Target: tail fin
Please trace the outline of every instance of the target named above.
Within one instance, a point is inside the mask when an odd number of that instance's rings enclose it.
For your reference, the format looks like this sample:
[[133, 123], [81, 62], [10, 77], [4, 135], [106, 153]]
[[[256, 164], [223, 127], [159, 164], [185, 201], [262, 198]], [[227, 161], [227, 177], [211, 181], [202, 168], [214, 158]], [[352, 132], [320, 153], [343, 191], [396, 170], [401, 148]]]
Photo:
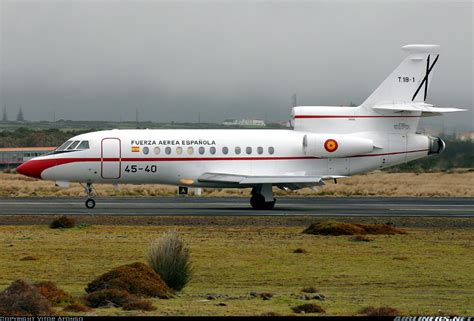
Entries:
[[432, 72], [439, 58], [439, 45], [418, 44], [413, 45], [407, 45], [401, 48], [410, 54], [403, 61], [382, 83], [365, 101], [361, 106], [368, 107], [373, 107], [378, 105], [395, 104], [421, 103], [426, 100], [428, 88], [431, 82]]

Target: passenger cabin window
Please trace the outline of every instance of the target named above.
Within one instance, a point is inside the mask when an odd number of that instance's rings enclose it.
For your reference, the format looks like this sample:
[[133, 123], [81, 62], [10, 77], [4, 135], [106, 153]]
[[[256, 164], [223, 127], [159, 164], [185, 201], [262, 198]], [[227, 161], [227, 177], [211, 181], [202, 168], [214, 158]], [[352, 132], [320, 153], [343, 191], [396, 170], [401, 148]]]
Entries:
[[249, 156], [252, 152], [252, 147], [246, 147], [246, 152]]
[[149, 155], [149, 147], [145, 147], [147, 146], [143, 147], [143, 154], [147, 155], [148, 153]]
[[79, 145], [80, 141], [75, 141], [66, 149], [69, 150], [73, 150]]
[[166, 147], [165, 149], [165, 153], [168, 155], [171, 154], [171, 147]]
[[68, 141], [64, 143], [60, 146], [60, 147], [55, 150], [60, 151], [66, 150], [66, 149], [72, 142], [73, 141]]
[[241, 148], [239, 147], [235, 147], [235, 154], [239, 155], [241, 152]]
[[89, 141], [82, 141], [77, 147], [76, 149], [81, 150], [89, 149], [90, 148], [89, 143]]
[[157, 155], [159, 155], [161, 151], [160, 148], [161, 147], [155, 147], [154, 149], [154, 153]]
[[216, 148], [212, 146], [211, 148], [210, 146], [210, 150], [209, 150], [212, 155], [214, 155], [216, 152]]
[[257, 149], [257, 153], [260, 155], [263, 154], [263, 147], [259, 146]]
[[268, 147], [268, 153], [270, 154], [274, 154], [274, 147]]
[[192, 155], [194, 152], [194, 148], [192, 147], [188, 147], [187, 149], [187, 153], [190, 155]]
[[223, 147], [222, 149], [222, 153], [226, 155], [228, 154], [228, 147]]
[[202, 154], [200, 155], [204, 154], [205, 150], [205, 148], [201, 146], [201, 148], [200, 146], [198, 150], [199, 154]]
[[182, 147], [178, 147], [176, 148], [176, 152], [178, 155], [182, 154], [183, 150], [183, 148]]

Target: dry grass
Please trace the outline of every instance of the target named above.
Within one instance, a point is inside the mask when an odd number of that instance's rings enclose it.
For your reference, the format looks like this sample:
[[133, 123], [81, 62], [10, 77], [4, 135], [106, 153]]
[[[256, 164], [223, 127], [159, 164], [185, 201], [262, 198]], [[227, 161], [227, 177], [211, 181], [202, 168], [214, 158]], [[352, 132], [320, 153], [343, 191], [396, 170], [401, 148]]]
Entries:
[[[44, 225], [0, 225], [0, 291], [18, 278], [55, 281], [59, 287], [77, 298], [85, 294], [84, 287], [95, 278], [113, 267], [136, 261], [145, 262], [144, 256], [152, 240], [165, 231], [175, 229], [181, 234], [192, 251], [195, 270], [193, 281], [176, 297], [168, 300], [150, 299], [157, 311], [125, 311], [121, 308], [97, 309], [90, 312], [99, 315], [259, 315], [269, 311], [282, 315], [293, 314], [291, 308], [307, 302], [297, 298], [303, 288], [313, 284], [328, 298], [320, 304], [328, 315], [356, 315], [364, 307], [392, 306], [409, 315], [436, 315], [439, 310], [452, 312], [458, 315], [473, 315], [474, 311], [471, 295], [474, 291], [474, 230], [459, 222], [459, 226], [431, 227], [431, 218], [417, 218], [426, 222], [424, 228], [407, 228], [407, 235], [374, 235], [374, 242], [349, 242], [346, 236], [324, 236], [301, 234], [308, 221], [291, 226], [275, 224], [271, 226], [259, 224], [237, 226], [204, 224], [199, 226], [182, 223], [171, 225], [162, 223], [154, 226], [100, 225], [96, 224], [86, 229], [53, 230]], [[248, 293], [272, 292], [275, 296], [270, 300], [249, 300]], [[19, 258], [30, 253], [41, 256], [40, 261], [19, 261]], [[219, 301], [227, 306], [216, 306], [216, 300], [205, 301], [209, 293], [220, 294]], [[311, 255], [296, 255], [291, 252], [298, 247], [306, 248]], [[393, 259], [404, 257], [409, 260]]]
[[[356, 176], [338, 180], [338, 185], [328, 180], [326, 186], [315, 190], [307, 188], [292, 192], [287, 192], [275, 189], [275, 195], [283, 196], [385, 196], [466, 197], [474, 197], [474, 171], [469, 171], [448, 173], [444, 172], [428, 173], [398, 173], [376, 172]], [[62, 188], [54, 186], [54, 182], [40, 181], [17, 174], [0, 173], [0, 197], [25, 197], [44, 196], [67, 197], [84, 197], [85, 193], [80, 185], [74, 183], [68, 188]], [[100, 196], [171, 196], [176, 195], [176, 187], [160, 185], [122, 185], [120, 189], [116, 189], [111, 185], [94, 185]], [[249, 197], [250, 189], [203, 189], [203, 196], [235, 196]]]

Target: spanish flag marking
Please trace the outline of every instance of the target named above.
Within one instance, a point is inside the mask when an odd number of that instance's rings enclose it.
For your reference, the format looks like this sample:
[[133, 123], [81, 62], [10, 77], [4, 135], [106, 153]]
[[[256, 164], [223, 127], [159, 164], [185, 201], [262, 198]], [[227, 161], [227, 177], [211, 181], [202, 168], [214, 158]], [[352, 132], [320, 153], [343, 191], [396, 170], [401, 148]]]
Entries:
[[132, 146], [131, 149], [132, 152], [140, 152], [140, 146]]
[[337, 150], [338, 146], [338, 144], [336, 140], [332, 139], [327, 139], [324, 144], [324, 148], [329, 152], [333, 152]]

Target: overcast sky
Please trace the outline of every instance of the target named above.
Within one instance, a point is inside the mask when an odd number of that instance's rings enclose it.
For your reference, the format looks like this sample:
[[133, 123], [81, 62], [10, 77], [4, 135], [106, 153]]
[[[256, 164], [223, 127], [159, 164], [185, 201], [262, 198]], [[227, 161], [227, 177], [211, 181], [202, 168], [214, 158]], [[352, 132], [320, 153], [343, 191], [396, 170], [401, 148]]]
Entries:
[[[58, 119], [131, 120], [135, 118], [135, 108], [139, 108], [141, 120], [164, 121], [197, 121], [199, 111], [202, 121], [218, 122], [226, 118], [255, 117], [274, 121], [288, 119], [292, 93], [297, 92], [299, 105], [347, 105], [351, 102], [361, 103], [400, 62], [405, 55], [399, 48], [408, 43], [435, 43], [441, 45], [441, 55], [435, 71], [427, 102], [440, 106], [473, 108], [473, 1], [177, 1], [92, 1], [88, 0], [46, 1], [0, 0], [1, 38], [0, 101], [7, 104], [10, 118], [14, 118], [21, 105], [28, 120], [51, 120], [54, 110]], [[459, 124], [461, 128], [473, 128], [474, 117], [472, 111], [463, 115], [448, 116], [445, 121], [448, 125]]]

